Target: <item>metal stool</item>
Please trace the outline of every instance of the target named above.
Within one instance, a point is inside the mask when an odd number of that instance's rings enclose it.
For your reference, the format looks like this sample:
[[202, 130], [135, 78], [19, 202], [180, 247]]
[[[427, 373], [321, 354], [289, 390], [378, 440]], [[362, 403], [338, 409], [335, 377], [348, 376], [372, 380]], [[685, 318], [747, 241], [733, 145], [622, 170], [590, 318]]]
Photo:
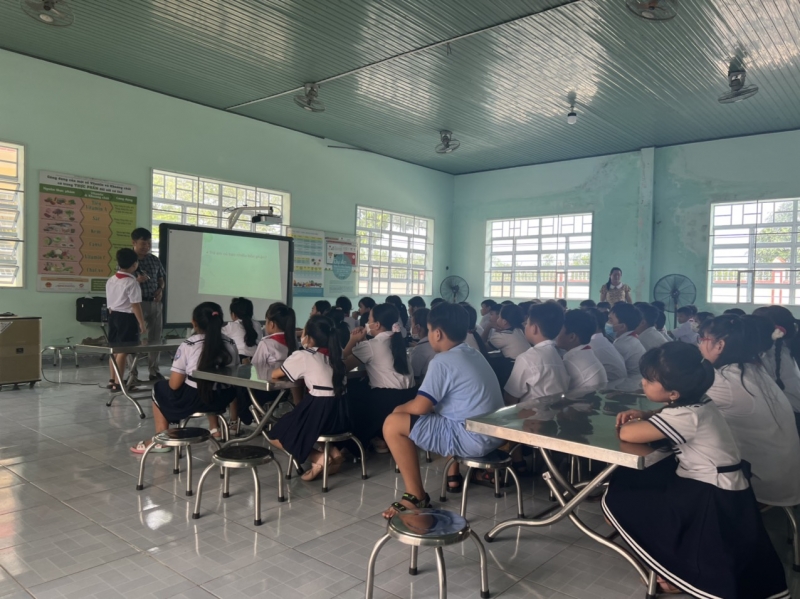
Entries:
[[53, 352], [53, 367], [57, 366], [61, 368], [63, 353], [66, 349], [73, 353], [75, 362], [75, 367], [79, 368], [78, 353], [75, 349], [75, 346], [70, 344], [64, 344], [62, 345], [51, 345], [45, 346], [42, 350], [42, 354], [48, 350]]
[[212, 416], [217, 416], [220, 425], [223, 441], [228, 442], [229, 440], [229, 425], [224, 416], [224, 412], [195, 412], [183, 420], [179, 424], [179, 428], [186, 428], [186, 426], [191, 419]]
[[400, 512], [391, 518], [387, 526], [387, 532], [375, 545], [369, 559], [366, 586], [366, 599], [372, 599], [373, 595], [375, 566], [380, 550], [391, 537], [411, 547], [411, 561], [408, 574], [416, 576], [418, 550], [419, 546], [430, 546], [435, 548], [436, 559], [439, 582], [439, 599], [447, 599], [447, 586], [443, 551], [442, 547], [460, 543], [470, 538], [476, 543], [480, 557], [481, 579], [481, 598], [488, 598], [490, 594], [488, 587], [488, 575], [486, 553], [480, 540], [470, 528], [469, 523], [462, 517], [450, 511], [427, 508]]
[[772, 506], [766, 505], [761, 510], [762, 513], [767, 511], [775, 507], [783, 510], [787, 517], [789, 528], [787, 542], [793, 545], [793, 560], [792, 569], [796, 572], [800, 572], [800, 535], [798, 529], [798, 521], [794, 510], [796, 506]]
[[446, 494], [447, 490], [447, 477], [450, 466], [454, 462], [468, 467], [463, 484], [460, 516], [465, 517], [467, 504], [469, 483], [473, 469], [494, 470], [495, 498], [499, 498], [504, 495], [500, 492], [500, 470], [505, 469], [511, 476], [516, 484], [518, 517], [524, 518], [521, 488], [518, 476], [512, 467], [512, 457], [507, 453], [499, 450], [495, 450], [485, 456], [481, 457], [464, 457], [454, 456], [448, 460], [443, 470], [441, 495], [439, 500], [443, 502], [447, 500]]
[[[341, 442], [352, 439], [358, 447], [361, 455], [362, 480], [366, 480], [368, 476], [366, 468], [365, 453], [364, 447], [357, 437], [348, 431], [343, 433], [328, 435], [319, 435], [317, 443], [324, 443], [323, 458], [323, 483], [322, 492], [327, 493], [329, 489], [328, 486], [328, 468], [329, 444], [333, 442]], [[291, 469], [294, 462], [294, 458], [290, 453], [286, 479], [291, 478]]]
[[192, 515], [192, 519], [199, 519], [203, 484], [209, 472], [217, 466], [224, 468], [223, 497], [229, 497], [229, 469], [234, 468], [238, 469], [247, 468], [251, 469], [254, 481], [255, 492], [254, 503], [254, 524], [259, 527], [262, 523], [261, 516], [261, 489], [257, 471], [258, 466], [269, 463], [273, 463], [278, 471], [278, 502], [285, 502], [283, 476], [280, 465], [274, 459], [272, 451], [266, 447], [251, 445], [230, 445], [216, 451], [212, 457], [212, 462], [203, 472], [199, 481], [194, 511]]
[[186, 447], [187, 465], [187, 485], [185, 494], [189, 496], [193, 495], [192, 486], [192, 462], [191, 445], [211, 441], [220, 447], [218, 441], [212, 437], [208, 429], [196, 428], [177, 428], [164, 431], [155, 435], [152, 442], [145, 451], [141, 459], [138, 480], [136, 490], [143, 490], [143, 485], [145, 461], [151, 450], [157, 444], [174, 448], [174, 459], [173, 474], [179, 473], [180, 448]]

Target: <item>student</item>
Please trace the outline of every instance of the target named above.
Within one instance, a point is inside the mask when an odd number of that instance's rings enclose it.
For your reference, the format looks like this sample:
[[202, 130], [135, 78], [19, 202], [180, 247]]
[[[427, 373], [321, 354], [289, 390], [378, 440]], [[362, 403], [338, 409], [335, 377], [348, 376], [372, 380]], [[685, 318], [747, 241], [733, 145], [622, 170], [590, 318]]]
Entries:
[[490, 328], [484, 331], [483, 335], [493, 349], [499, 349], [503, 356], [510, 360], [515, 360], [520, 355], [529, 350], [531, 346], [522, 330], [525, 325], [525, 317], [519, 307], [513, 304], [503, 305], [498, 314], [493, 307], [490, 313], [496, 316], [493, 323], [490, 319]]
[[411, 349], [409, 354], [412, 371], [417, 385], [421, 383], [427, 372], [429, 363], [433, 359], [435, 352], [431, 346], [427, 337], [428, 333], [427, 323], [430, 310], [423, 308], [417, 308], [411, 316], [412, 326], [412, 335], [417, 336], [419, 340], [414, 348]]
[[747, 314], [744, 310], [736, 308], [732, 308], [734, 309], [728, 309], [723, 312], [724, 315], [729, 315], [744, 316]]
[[697, 324], [698, 328], [703, 324], [706, 320], [713, 319], [715, 315], [713, 313], [705, 311], [695, 313], [694, 319]]
[[[390, 304], [379, 304], [371, 310], [367, 327], [354, 329], [343, 354], [348, 371], [364, 364], [369, 380], [369, 392], [352, 390], [350, 398], [354, 423], [354, 434], [366, 444], [371, 441], [374, 449], [379, 453], [389, 452], [385, 444], [379, 437], [384, 418], [396, 407], [414, 397], [414, 378], [410, 366], [396, 308]], [[367, 340], [368, 333], [371, 337]]]
[[339, 340], [342, 351], [350, 339], [351, 330], [344, 321], [345, 316], [345, 312], [344, 312], [338, 308], [333, 308], [327, 315], [333, 322], [337, 333], [337, 337]]
[[627, 375], [625, 380], [614, 387], [621, 391], [635, 391], [639, 389], [641, 381], [641, 376], [639, 372], [639, 361], [645, 352], [643, 345], [638, 339], [635, 332], [642, 319], [641, 314], [633, 305], [623, 302], [617, 302], [611, 309], [606, 327], [609, 334], [615, 338], [614, 346], [623, 358], [625, 362]]
[[436, 298], [431, 301], [431, 310], [438, 305], [445, 302], [446, 301], [442, 298]]
[[[468, 419], [503, 408], [502, 394], [496, 378], [484, 357], [464, 343], [467, 331], [467, 314], [461, 306], [454, 304], [442, 304], [431, 310], [428, 321], [428, 338], [437, 355], [430, 363], [427, 376], [414, 399], [398, 407], [387, 417], [383, 427], [383, 434], [403, 477], [405, 492], [399, 502], [395, 502], [383, 514], [386, 519], [409, 509], [430, 507], [430, 500], [423, 487], [418, 459], [417, 448], [436, 453], [443, 456], [483, 456], [502, 445], [504, 440], [466, 431], [464, 422]], [[461, 488], [463, 479], [459, 473], [458, 464], [454, 463], [449, 470], [448, 483], [451, 489]]]
[[[169, 379], [156, 382], [153, 391], [153, 416], [156, 434], [168, 429], [170, 423], [179, 423], [196, 412], [224, 412], [236, 396], [236, 391], [227, 386], [200, 380], [192, 380], [191, 376], [195, 370], [213, 370], [238, 364], [238, 354], [235, 342], [222, 334], [223, 310], [217, 303], [203, 302], [194, 309], [191, 318], [194, 334], [182, 343], [176, 351]], [[210, 432], [215, 439], [221, 439], [217, 415], [208, 416]], [[140, 442], [130, 450], [134, 453], [142, 454], [152, 444], [152, 440]], [[150, 451], [168, 452], [171, 448], [158, 445]]]
[[622, 271], [618, 266], [611, 269], [608, 281], [600, 288], [600, 299], [602, 303], [609, 303], [611, 307], [620, 302], [626, 302], [632, 305], [631, 289], [628, 285], [621, 282], [622, 275]]
[[[358, 310], [352, 313], [352, 317], [360, 322], [361, 318], [365, 315], [368, 317], [370, 311], [376, 304], [373, 298], [369, 297], [363, 297], [358, 303]], [[363, 324], [359, 325], [363, 327]]]
[[592, 337], [596, 329], [596, 320], [584, 310], [568, 310], [564, 316], [564, 324], [555, 341], [558, 349], [566, 351], [563, 357], [563, 361], [569, 380], [568, 396], [572, 398], [580, 398], [591, 392], [607, 388], [608, 379], [603, 365], [593, 352], [590, 345]]
[[356, 319], [351, 315], [352, 309], [352, 302], [345, 296], [339, 296], [335, 302], [335, 307], [343, 312], [344, 316], [343, 321], [348, 327], [351, 332], [358, 324]]
[[562, 309], [562, 310], [566, 312], [568, 308], [568, 307], [567, 303], [565, 299], [557, 299], [556, 302]]
[[397, 310], [399, 314], [399, 322], [404, 339], [408, 336], [409, 322], [409, 315], [405, 306], [399, 296], [395, 295], [391, 295], [386, 297], [386, 303], [394, 306]]
[[493, 307], [497, 305], [495, 301], [491, 299], [486, 299], [481, 302], [480, 313], [481, 319], [478, 325], [481, 329], [481, 331], [485, 330], [488, 328], [491, 317], [490, 312]]
[[[301, 341], [303, 348], [291, 354], [279, 368], [272, 373], [274, 378], [286, 378], [293, 382], [303, 379], [306, 394], [296, 407], [278, 420], [267, 434], [271, 444], [288, 451], [301, 465], [307, 460], [311, 460], [311, 468], [300, 477], [306, 481], [312, 481], [322, 473], [324, 464], [324, 453], [314, 448], [319, 435], [340, 433], [351, 430], [345, 401], [347, 377], [338, 337], [333, 322], [327, 317], [316, 315], [307, 320]], [[332, 475], [337, 473], [343, 461], [343, 457], [339, 449], [331, 445], [327, 473]]]
[[653, 306], [644, 302], [637, 302], [634, 306], [638, 309], [642, 317], [641, 322], [635, 331], [646, 352], [647, 351], [664, 344], [667, 340], [657, 330], [655, 326], [659, 311]]
[[[146, 334], [146, 327], [141, 306], [142, 299], [141, 288], [133, 273], [138, 269], [138, 260], [136, 252], [130, 248], [120, 248], [115, 255], [118, 265], [118, 271], [106, 282], [106, 302], [109, 314], [108, 319], [108, 340], [110, 344], [130, 343], [134, 344], [139, 342], [140, 336]], [[110, 380], [107, 388], [114, 392], [120, 391], [121, 381], [117, 379], [111, 361], [115, 360], [120, 376], [124, 377], [127, 354], [114, 354], [109, 361]]]
[[310, 317], [317, 315], [326, 315], [330, 311], [332, 307], [330, 303], [326, 300], [317, 300], [313, 305], [310, 312]]
[[663, 338], [667, 341], [672, 341], [673, 339], [671, 338], [666, 330], [666, 316], [664, 312], [658, 309], [658, 307], [651, 303], [658, 311], [655, 326], [656, 329]]
[[593, 300], [589, 299], [590, 300], [585, 300], [581, 302], [580, 301], [579, 308], [585, 310], [591, 308], [595, 308], [598, 306], [597, 305]]
[[666, 304], [665, 303], [661, 301], [656, 300], [651, 302], [651, 306], [652, 305], [662, 312], [665, 312], [666, 308]]
[[610, 311], [611, 307], [611, 303], [601, 301], [597, 303], [597, 309], [606, 314]]
[[408, 304], [408, 311], [409, 317], [413, 317], [414, 312], [419, 309], [425, 309], [426, 305], [425, 301], [421, 296], [416, 296], [409, 299]]
[[253, 304], [248, 298], [238, 297], [231, 300], [230, 309], [231, 321], [223, 327], [222, 333], [235, 342], [241, 363], [248, 364], [255, 353], [259, 342], [263, 336], [261, 324], [253, 319]]
[[607, 388], [612, 389], [616, 388], [619, 384], [623, 383], [627, 377], [627, 372], [625, 361], [622, 356], [605, 334], [605, 327], [608, 320], [608, 316], [599, 310], [590, 308], [587, 312], [595, 319], [595, 333], [591, 336], [590, 345], [594, 353], [605, 369], [608, 381]]
[[465, 343], [485, 356], [487, 352], [487, 350], [480, 333], [477, 328], [477, 312], [471, 305], [466, 302], [462, 302], [460, 305], [466, 310], [468, 317], [468, 331]]
[[715, 404], [704, 400], [704, 395], [714, 380], [714, 370], [701, 356], [697, 346], [673, 342], [647, 352], [641, 361], [642, 385], [649, 400], [666, 405], [658, 412], [626, 411], [617, 416], [620, 440], [629, 443], [668, 442], [674, 449], [676, 459], [669, 457], [642, 471], [620, 468], [612, 476], [602, 504], [606, 517], [643, 562], [656, 571], [662, 592], [673, 593], [678, 589], [698, 598], [789, 599], [784, 570], [764, 527], [756, 500], [748, 482], [747, 467], [725, 420]]
[[669, 332], [673, 339], [696, 345], [698, 339], [697, 326], [693, 319], [694, 312], [691, 306], [682, 306], [677, 309], [676, 316], [679, 326]]
[[565, 393], [569, 388], [569, 376], [555, 345], [555, 340], [562, 328], [564, 321], [564, 312], [559, 305], [551, 302], [532, 306], [529, 312], [525, 327], [525, 336], [532, 346], [528, 350], [517, 357], [510, 376], [504, 388], [506, 405], [513, 405], [522, 401], [541, 398], [546, 396]]
[[742, 457], [751, 464], [753, 475], [751, 482], [757, 500], [767, 505], [792, 506], [800, 503], [800, 442], [791, 405], [786, 397], [759, 362], [757, 332], [753, 322], [731, 315], [725, 315], [706, 322], [702, 328], [699, 348], [702, 354], [716, 369], [716, 379], [707, 394], [722, 413], [732, 432]]

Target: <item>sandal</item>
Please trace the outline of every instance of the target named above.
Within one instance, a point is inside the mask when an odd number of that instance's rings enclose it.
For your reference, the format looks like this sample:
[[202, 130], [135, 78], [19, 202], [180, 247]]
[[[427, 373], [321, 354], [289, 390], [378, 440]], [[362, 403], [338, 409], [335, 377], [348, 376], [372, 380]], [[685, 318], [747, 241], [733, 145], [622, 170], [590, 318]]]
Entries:
[[[429, 508], [431, 504], [429, 495], [426, 493], [424, 497], [420, 499], [409, 493], [404, 493], [402, 496], [400, 501], [406, 501], [412, 504], [414, 508], [411, 508], [399, 502], [392, 503], [389, 509], [383, 513], [383, 517], [388, 520], [398, 513], [409, 511], [411, 509], [420, 509]], [[392, 514], [387, 516], [388, 510], [395, 510]]]
[[120, 385], [116, 383], [111, 383], [107, 388], [110, 392], [115, 393], [120, 393], [121, 391], [121, 387]]
[[[319, 461], [312, 462], [311, 468], [303, 473], [301, 476], [301, 479], [308, 482], [316, 479], [322, 474], [323, 470], [323, 465], [322, 458], [321, 455]], [[328, 469], [329, 476], [331, 473], [330, 467], [331, 467], [332, 460], [329, 456], [328, 463]]]
[[[140, 441], [134, 446], [130, 448], [130, 452], [137, 454], [143, 454], [147, 449], [148, 445], [146, 441]], [[156, 443], [154, 447], [150, 451], [150, 453], [167, 453], [172, 451], [172, 448]]]
[[[480, 472], [475, 472], [472, 482], [476, 484], [494, 489], [495, 487], [495, 476], [498, 471], [487, 470]], [[500, 482], [500, 488], [507, 486], [503, 477]]]
[[681, 594], [682, 591], [661, 577], [662, 576], [657, 576], [657, 580], [659, 592], [665, 594]]
[[209, 431], [216, 441], [222, 441], [225, 439], [224, 438], [219, 428], [213, 428]]
[[[446, 481], [447, 479], [447, 492], [457, 494], [462, 492], [464, 480], [463, 476], [460, 473], [456, 475], [448, 475]], [[454, 486], [451, 486], [450, 483], [458, 483]]]
[[341, 453], [337, 454], [339, 455], [331, 456], [328, 466], [328, 474], [333, 475], [338, 473], [344, 461], [344, 457]]

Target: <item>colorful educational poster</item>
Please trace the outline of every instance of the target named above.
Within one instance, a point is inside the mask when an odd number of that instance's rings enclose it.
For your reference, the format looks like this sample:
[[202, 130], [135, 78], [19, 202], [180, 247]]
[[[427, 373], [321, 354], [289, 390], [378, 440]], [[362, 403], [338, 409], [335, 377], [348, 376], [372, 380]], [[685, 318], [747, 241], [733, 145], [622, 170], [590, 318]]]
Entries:
[[325, 241], [325, 256], [324, 289], [326, 297], [334, 298], [343, 295], [352, 297], [356, 294], [358, 277], [357, 259], [358, 253], [358, 245], [357, 238], [353, 236], [326, 234]]
[[106, 281], [116, 269], [115, 255], [118, 248], [131, 246], [130, 234], [136, 226], [137, 188], [133, 185], [51, 172], [40, 171], [39, 192], [39, 226], [37, 291], [85, 293], [104, 293]]
[[294, 240], [294, 250], [293, 297], [323, 297], [324, 293], [323, 284], [323, 269], [325, 245], [325, 234], [320, 231], [292, 228], [291, 235]]

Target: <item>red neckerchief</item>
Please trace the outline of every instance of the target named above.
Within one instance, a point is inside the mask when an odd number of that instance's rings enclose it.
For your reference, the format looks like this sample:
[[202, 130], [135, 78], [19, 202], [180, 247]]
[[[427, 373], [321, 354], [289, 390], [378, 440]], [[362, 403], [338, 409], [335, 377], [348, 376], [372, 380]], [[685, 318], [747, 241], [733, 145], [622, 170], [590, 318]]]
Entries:
[[582, 350], [589, 350], [591, 349], [590, 345], [587, 345], [583, 347]]
[[329, 357], [329, 350], [326, 348], [317, 348], [317, 352]]
[[132, 274], [120, 272], [116, 272], [115, 274], [116, 278], [120, 279], [129, 278], [136, 278], [131, 275]]
[[269, 339], [272, 339], [281, 344], [288, 347], [284, 333], [277, 333], [279, 334], [274, 334], [269, 336]]

